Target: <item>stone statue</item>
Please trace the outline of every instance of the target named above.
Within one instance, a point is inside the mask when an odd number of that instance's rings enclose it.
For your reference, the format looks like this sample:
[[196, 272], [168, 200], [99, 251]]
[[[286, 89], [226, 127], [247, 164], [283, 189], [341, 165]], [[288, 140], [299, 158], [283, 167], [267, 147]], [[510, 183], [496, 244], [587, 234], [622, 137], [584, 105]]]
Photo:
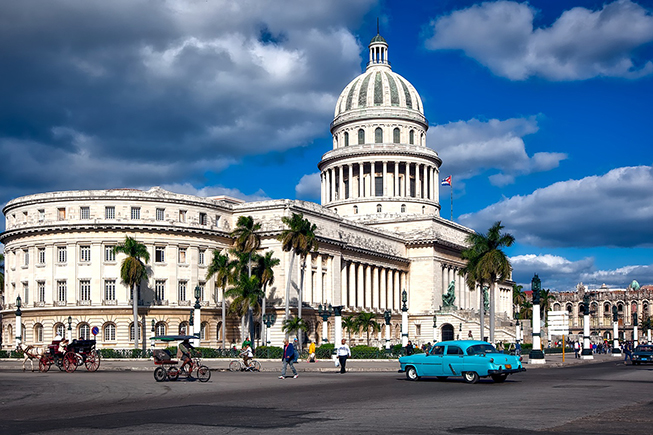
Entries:
[[484, 313], [488, 313], [489, 309], [489, 287], [485, 286], [483, 288], [483, 299]]
[[452, 280], [448, 287], [447, 292], [448, 293], [444, 294], [442, 299], [444, 308], [455, 308], [455, 282]]
[[612, 306], [613, 322], [618, 322], [618, 309], [616, 305], [614, 305]]

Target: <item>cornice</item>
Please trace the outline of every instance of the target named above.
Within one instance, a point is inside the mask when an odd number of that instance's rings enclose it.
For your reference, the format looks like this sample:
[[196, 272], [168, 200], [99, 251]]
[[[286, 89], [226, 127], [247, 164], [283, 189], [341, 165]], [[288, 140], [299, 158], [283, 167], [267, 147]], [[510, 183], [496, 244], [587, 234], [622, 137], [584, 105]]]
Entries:
[[[362, 145], [354, 145], [329, 151], [322, 156], [322, 160], [318, 164], [318, 168], [321, 172], [324, 167], [334, 162], [350, 158], [362, 157], [366, 158], [371, 155], [378, 156], [399, 156], [416, 157], [428, 160], [435, 164], [438, 168], [442, 163], [442, 161], [434, 150], [424, 146], [394, 144], [390, 145], [368, 144]], [[391, 161], [397, 159], [387, 159]]]

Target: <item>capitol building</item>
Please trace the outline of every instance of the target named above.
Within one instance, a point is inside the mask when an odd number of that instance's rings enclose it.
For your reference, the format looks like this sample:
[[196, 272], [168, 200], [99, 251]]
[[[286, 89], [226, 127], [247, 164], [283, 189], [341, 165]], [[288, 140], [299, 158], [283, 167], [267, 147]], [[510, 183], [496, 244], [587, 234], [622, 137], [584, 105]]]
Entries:
[[[388, 330], [392, 343], [399, 343], [403, 332], [416, 344], [479, 335], [479, 289], [469, 289], [459, 271], [466, 265], [460, 255], [472, 230], [440, 216], [439, 187], [441, 160], [437, 153], [438, 143], [426, 147], [428, 124], [420, 96], [410, 82], [391, 69], [387, 43], [379, 34], [370, 41], [368, 68], [345, 87], [337, 101], [330, 129], [334, 144], [318, 164], [321, 180], [321, 204], [289, 199], [247, 202], [227, 197], [202, 197], [174, 193], [155, 187], [145, 191], [132, 189], [85, 190], [39, 193], [10, 200], [3, 210], [7, 228], [0, 238], [5, 248], [5, 282], [1, 301], [2, 349], [14, 349], [17, 335], [27, 344], [46, 345], [58, 334], [65, 336], [70, 326], [73, 338], [90, 338], [95, 330], [98, 347], [122, 349], [133, 347], [137, 329], [144, 348], [152, 335], [189, 333], [189, 311], [195, 303], [194, 289], [200, 289], [200, 346], [216, 348], [241, 342], [240, 318], [233, 314], [222, 317], [222, 289], [205, 276], [215, 250], [224, 252], [234, 244], [230, 234], [240, 216], [251, 216], [260, 225], [261, 253], [271, 250], [280, 263], [275, 269], [275, 284], [267, 288], [266, 311], [277, 315], [266, 339], [274, 346], [281, 345], [284, 335], [280, 327], [284, 316], [286, 279], [291, 278], [290, 307], [294, 316], [301, 302], [302, 316], [309, 325], [308, 337], [318, 343], [335, 340], [334, 315], [324, 320], [318, 313], [318, 306], [342, 306], [342, 316], [364, 312], [376, 313], [383, 330], [374, 334], [372, 345], [382, 345]], [[120, 279], [121, 254], [115, 254], [113, 248], [128, 236], [145, 245], [150, 253], [149, 274], [137, 290], [139, 326], [134, 329], [131, 291]], [[291, 254], [283, 251], [278, 236], [285, 227], [282, 218], [299, 212], [317, 227], [318, 250], [309, 254], [303, 274], [300, 261], [291, 262]], [[511, 281], [496, 285], [496, 340], [514, 340]], [[408, 331], [402, 331], [402, 292], [407, 295]], [[16, 331], [16, 297], [22, 297], [22, 331]], [[353, 334], [353, 344], [366, 343], [365, 334]], [[391, 314], [389, 326], [382, 317], [387, 310]]]

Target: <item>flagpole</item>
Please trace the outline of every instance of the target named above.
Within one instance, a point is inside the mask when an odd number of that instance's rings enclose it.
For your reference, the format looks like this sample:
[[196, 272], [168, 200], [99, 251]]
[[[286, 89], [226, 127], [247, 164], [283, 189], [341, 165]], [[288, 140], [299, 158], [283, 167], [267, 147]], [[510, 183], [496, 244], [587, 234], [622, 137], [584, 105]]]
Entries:
[[450, 186], [450, 208], [451, 206], [450, 213], [450, 220], [453, 221], [453, 189], [451, 185]]

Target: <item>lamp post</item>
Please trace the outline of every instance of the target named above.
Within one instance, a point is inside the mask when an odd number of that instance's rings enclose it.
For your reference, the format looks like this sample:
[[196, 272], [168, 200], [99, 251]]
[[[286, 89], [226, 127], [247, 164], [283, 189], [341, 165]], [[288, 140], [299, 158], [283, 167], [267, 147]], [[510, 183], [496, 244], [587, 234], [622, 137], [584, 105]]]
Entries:
[[402, 307], [401, 309], [402, 313], [402, 347], [406, 347], [408, 343], [408, 313], [407, 315], [408, 309], [406, 304], [407, 302], [407, 293], [405, 289], [401, 293]]
[[[269, 339], [269, 328], [275, 323], [276, 319], [276, 314], [272, 312], [268, 312], [263, 315], [263, 322], [265, 326], [265, 332], [264, 336], [267, 341], [266, 342], [267, 346], [268, 346], [272, 343]], [[269, 356], [269, 348], [268, 350], [268, 358]]]
[[385, 310], [384, 313], [384, 319], [386, 327], [385, 332], [385, 347], [386, 351], [390, 351], [390, 337], [391, 327], [390, 325], [392, 316], [390, 310]]
[[617, 357], [621, 357], [621, 350], [619, 346], [618, 331], [618, 309], [616, 305], [612, 305], [613, 323], [613, 342], [612, 355]]
[[333, 306], [334, 314], [334, 324], [335, 346], [337, 346], [341, 343], [342, 337], [342, 310], [343, 306]]
[[590, 294], [586, 293], [584, 297], [584, 307], [583, 344], [583, 348], [581, 354], [581, 359], [593, 359], [593, 356], [590, 343]]
[[437, 320], [437, 316], [435, 313], [433, 316], [433, 340], [434, 344], [438, 342], [438, 337]]
[[516, 344], [516, 348], [519, 348], [520, 346], [521, 330], [521, 326], [520, 322], [519, 315], [517, 316], [516, 325], [515, 338]]
[[155, 337], [155, 333], [156, 329], [155, 327], [156, 323], [154, 319], [152, 319], [151, 322], [151, 334], [152, 332], [151, 346], [152, 350], [154, 349], [155, 345], [155, 341], [153, 337]]
[[327, 307], [325, 304], [324, 308], [321, 304], [318, 307], [318, 315], [323, 319], [322, 328], [322, 342], [327, 344], [328, 340], [328, 319], [331, 315], [333, 311], [333, 307], [329, 304]]
[[638, 343], [638, 321], [637, 314], [636, 312], [632, 314], [633, 318], [633, 348], [637, 347]]
[[195, 346], [199, 346], [200, 342], [201, 326], [201, 313], [200, 315], [201, 307], [200, 301], [201, 295], [201, 290], [198, 284], [194, 290], [194, 295], [196, 300], [194, 306], [194, 316], [196, 321], [193, 327], [193, 335], [197, 337], [194, 341], [195, 341]]
[[16, 309], [15, 314], [16, 318], [16, 322], [15, 341], [16, 347], [17, 349], [22, 341], [22, 310], [21, 312], [22, 301], [20, 295], [16, 299]]
[[533, 346], [531, 351], [529, 354], [529, 364], [545, 364], [545, 359], [544, 354], [541, 349], [541, 333], [540, 310], [540, 303], [541, 281], [537, 274], [535, 274], [531, 283], [533, 299], [532, 306], [533, 315], [532, 336], [532, 340]]
[[[67, 338], [69, 342], [72, 341], [72, 318], [70, 315], [68, 318], [68, 336]], [[135, 325], [135, 335], [138, 331]]]

